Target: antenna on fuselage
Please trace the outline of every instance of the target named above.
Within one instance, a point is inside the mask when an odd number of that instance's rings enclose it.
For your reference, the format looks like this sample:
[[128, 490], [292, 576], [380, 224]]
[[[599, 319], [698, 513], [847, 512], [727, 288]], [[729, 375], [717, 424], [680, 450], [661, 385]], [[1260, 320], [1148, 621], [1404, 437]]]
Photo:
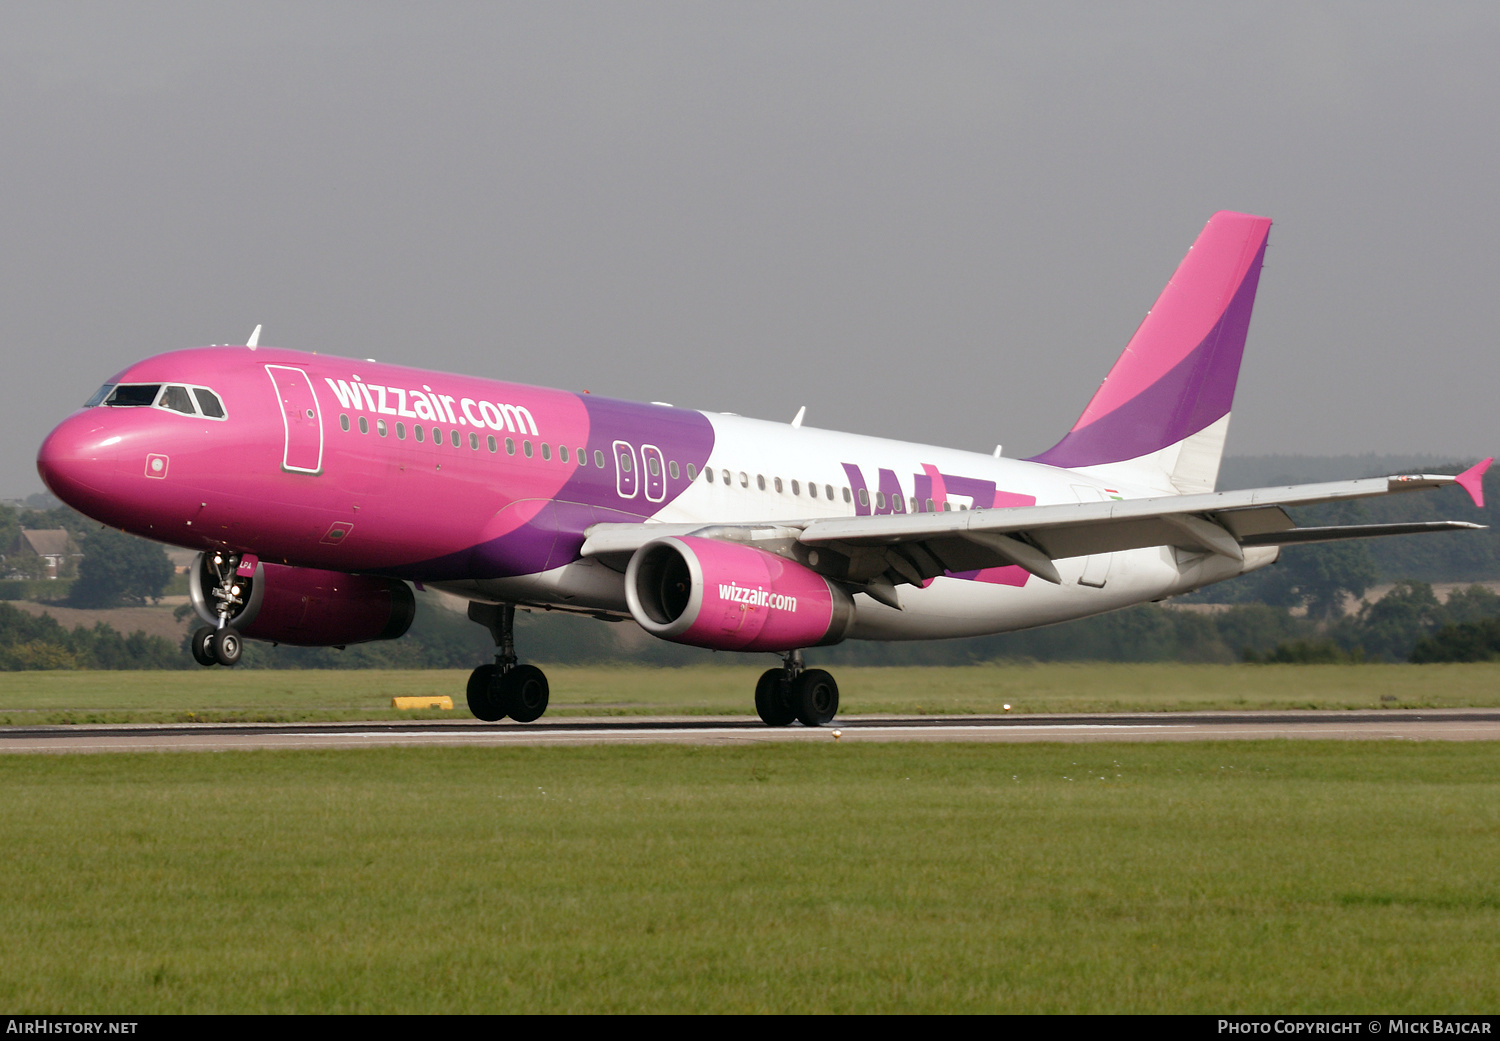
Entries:
[[258, 345], [258, 341], [262, 328], [262, 324], [258, 324], [250, 335], [247, 340], [246, 346], [254, 350]]
[[800, 428], [808, 408], [805, 405], [800, 407], [790, 425], [795, 428]]

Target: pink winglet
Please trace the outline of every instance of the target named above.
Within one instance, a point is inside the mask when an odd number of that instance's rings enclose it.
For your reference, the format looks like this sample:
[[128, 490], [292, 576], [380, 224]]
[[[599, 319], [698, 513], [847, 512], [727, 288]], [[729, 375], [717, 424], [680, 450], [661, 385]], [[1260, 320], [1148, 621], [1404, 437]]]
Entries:
[[1484, 460], [1455, 477], [1456, 482], [1468, 492], [1476, 507], [1484, 508], [1484, 501], [1482, 480], [1485, 473], [1493, 461], [1493, 457]]

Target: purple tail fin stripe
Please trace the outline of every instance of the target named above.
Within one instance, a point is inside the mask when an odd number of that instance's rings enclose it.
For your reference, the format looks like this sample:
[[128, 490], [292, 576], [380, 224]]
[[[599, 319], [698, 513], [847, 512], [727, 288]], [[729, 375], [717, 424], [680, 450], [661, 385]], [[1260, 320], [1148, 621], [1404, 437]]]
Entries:
[[1226, 212], [1214, 215], [1072, 430], [1057, 444], [1031, 461], [1069, 468], [1117, 462], [1160, 451], [1200, 431], [1229, 413], [1262, 267], [1270, 220]]

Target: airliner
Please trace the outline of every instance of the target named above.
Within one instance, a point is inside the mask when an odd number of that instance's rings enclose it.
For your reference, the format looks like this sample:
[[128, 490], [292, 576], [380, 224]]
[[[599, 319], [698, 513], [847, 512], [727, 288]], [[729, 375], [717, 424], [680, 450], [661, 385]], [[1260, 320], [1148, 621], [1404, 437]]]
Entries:
[[1283, 545], [1481, 527], [1457, 521], [1299, 528], [1286, 508], [1459, 485], [1480, 505], [1487, 459], [1459, 475], [1412, 474], [1290, 487], [1214, 491], [1271, 221], [1223, 211], [1209, 221], [1077, 421], [1055, 446], [1026, 460], [816, 429], [801, 421], [773, 422], [263, 346], [258, 326], [246, 345], [201, 347], [159, 354], [123, 369], [49, 435], [39, 450], [38, 472], [58, 498], [104, 524], [199, 553], [190, 575], [191, 602], [202, 620], [189, 645], [202, 665], [234, 666], [245, 640], [334, 647], [402, 636], [415, 614], [414, 584], [467, 598], [469, 618], [490, 629], [497, 653], [473, 671], [465, 693], [476, 718], [531, 722], [547, 709], [546, 674], [517, 658], [515, 610], [558, 610], [635, 623], [659, 639], [710, 649], [780, 655], [755, 685], [754, 706], [767, 726], [829, 724], [840, 702], [834, 677], [804, 663], [804, 649], [851, 640], [910, 640], [975, 636], [1046, 625], [1176, 596], [1275, 563]]

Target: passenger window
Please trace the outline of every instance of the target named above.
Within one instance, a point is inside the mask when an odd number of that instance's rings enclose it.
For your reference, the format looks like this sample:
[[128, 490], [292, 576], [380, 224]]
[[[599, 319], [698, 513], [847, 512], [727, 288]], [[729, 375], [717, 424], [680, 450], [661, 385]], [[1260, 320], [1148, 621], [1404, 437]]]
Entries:
[[382, 419], [378, 419], [376, 426], [377, 432], [380, 437], [387, 437], [387, 427], [385, 421]]
[[934, 504], [932, 499], [929, 498], [925, 500], [925, 512], [934, 512]]
[[560, 445], [558, 450], [559, 456], [559, 461], [566, 464], [569, 460], [569, 451], [568, 447], [564, 445]]
[[488, 435], [487, 440], [487, 446], [490, 453], [492, 454], [496, 453], [498, 447], [496, 437], [493, 435]]
[[668, 466], [669, 474], [672, 479], [678, 479], [680, 474], [678, 462], [674, 460], [669, 462]]
[[622, 452], [618, 457], [620, 468], [623, 473], [630, 473], [632, 470], [632, 455]]
[[397, 422], [395, 428], [398, 440], [405, 440], [406, 434], [406, 430], [404, 424], [400, 422]]
[[540, 444], [541, 459], [545, 460], [550, 460], [550, 448], [548, 443], [544, 442]]
[[469, 438], [471, 450], [478, 450], [479, 444], [479, 438], [477, 433], [471, 431]]
[[193, 393], [196, 398], [200, 410], [205, 417], [216, 419], [224, 419], [225, 413], [221, 401], [214, 393], [206, 388], [194, 388]]
[[742, 488], [748, 488], [748, 476], [745, 472], [740, 472], [739, 477]]
[[442, 444], [442, 430], [438, 427], [432, 427], [432, 443], [436, 446]]
[[826, 496], [829, 501], [834, 501], [835, 496], [833, 486], [830, 485], [825, 487]]
[[818, 498], [818, 487], [815, 482], [809, 482], [808, 487], [808, 495], [813, 498]]
[[368, 434], [369, 430], [368, 419], [362, 415], [359, 419], [358, 423], [361, 434]]
[[660, 472], [660, 468], [658, 460], [654, 455], [647, 456], [647, 467], [651, 476], [658, 476]]
[[451, 431], [451, 440], [452, 446], [456, 448], [461, 446], [461, 436], [459, 431], [456, 428]]
[[757, 475], [757, 481], [758, 489], [765, 492], [767, 485], [764, 475]]
[[842, 489], [843, 500], [847, 503], [846, 504], [851, 502], [851, 494], [850, 490], [847, 486]]
[[508, 455], [513, 456], [515, 453], [515, 441], [511, 438], [507, 437], [505, 440], [505, 448]]
[[604, 455], [602, 450], [594, 450], [594, 465], [598, 468], [604, 468]]
[[887, 503], [886, 494], [883, 492], [877, 492], [876, 497], [876, 508], [882, 510], [886, 509]]
[[532, 443], [528, 440], [523, 440], [522, 445], [523, 453], [526, 458], [533, 458], [533, 448]]
[[869, 498], [866, 489], [861, 488], [858, 493], [859, 505], [869, 507]]
[[707, 468], [704, 473], [707, 483], [713, 484], [715, 479], [714, 472], [711, 468]]
[[731, 477], [730, 472], [726, 469], [721, 469], [720, 473], [723, 483], [728, 487], [731, 483]]
[[691, 463], [687, 465], [686, 472], [689, 481], [696, 479], [697, 473], [695, 465]]
[[783, 493], [783, 480], [779, 477], [775, 477], [773, 481], [774, 490], [778, 493]]
[[794, 496], [800, 496], [800, 483], [794, 479], [790, 483], [791, 487], [791, 491]]
[[910, 512], [915, 513], [919, 512], [919, 505], [916, 498], [914, 496], [910, 498]]
[[582, 468], [586, 468], [588, 464], [588, 457], [587, 450], [583, 448], [580, 448], [577, 453], [577, 465]]
[[424, 432], [425, 428], [419, 425], [414, 425], [413, 430], [415, 440], [419, 443], [423, 443], [425, 435]]
[[340, 421], [341, 429], [346, 432], [350, 430], [350, 421], [347, 414], [340, 414]]

